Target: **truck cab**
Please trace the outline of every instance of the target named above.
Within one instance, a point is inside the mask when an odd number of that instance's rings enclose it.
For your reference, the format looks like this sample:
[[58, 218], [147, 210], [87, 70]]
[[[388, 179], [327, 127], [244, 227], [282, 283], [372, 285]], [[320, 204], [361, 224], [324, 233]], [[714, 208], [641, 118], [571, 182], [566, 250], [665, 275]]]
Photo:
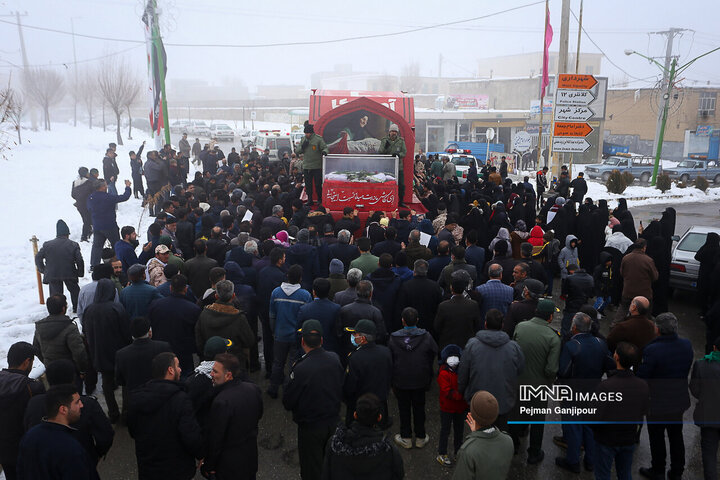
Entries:
[[672, 179], [680, 181], [684, 183], [694, 180], [701, 176], [714, 183], [720, 186], [720, 165], [717, 160], [709, 160], [697, 158], [691, 158], [680, 161], [676, 167], [666, 169], [665, 173]]

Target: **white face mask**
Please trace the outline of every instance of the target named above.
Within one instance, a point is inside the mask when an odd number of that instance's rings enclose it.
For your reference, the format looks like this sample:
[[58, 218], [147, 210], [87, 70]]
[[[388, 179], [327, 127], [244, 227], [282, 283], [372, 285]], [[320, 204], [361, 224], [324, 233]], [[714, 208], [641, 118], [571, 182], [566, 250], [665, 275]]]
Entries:
[[451, 356], [449, 357], [448, 357], [446, 362], [449, 367], [454, 368], [458, 366], [459, 364], [459, 357], [455, 356]]

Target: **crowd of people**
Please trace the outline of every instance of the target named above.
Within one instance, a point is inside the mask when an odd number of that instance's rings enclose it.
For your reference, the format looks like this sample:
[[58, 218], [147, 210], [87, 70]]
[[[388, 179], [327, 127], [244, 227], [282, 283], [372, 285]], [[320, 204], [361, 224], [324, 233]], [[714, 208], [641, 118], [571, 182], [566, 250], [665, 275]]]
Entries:
[[[248, 151], [226, 155], [213, 145], [191, 147], [184, 135], [178, 152], [168, 146], [159, 151], [130, 153], [134, 186], [154, 220], [145, 233], [116, 223], [116, 205], [130, 199], [132, 182], [120, 193], [114, 187], [120, 175], [112, 143], [103, 161], [105, 180], [96, 169], [80, 168], [71, 192], [84, 223], [80, 240], [92, 239], [91, 282], [78, 287], [86, 266], [64, 220], [57, 221], [57, 238], [44, 244], [35, 261], [50, 289], [47, 317], [37, 322], [33, 343], [18, 342], [9, 349], [8, 368], [0, 372], [0, 462], [7, 478], [97, 478], [96, 464], [112, 447], [114, 425], [126, 425], [135, 443], [139, 479], [193, 478], [197, 466], [206, 478], [254, 479], [258, 473], [258, 438], [266, 402], [281, 401], [296, 423], [300, 473], [303, 479], [404, 478], [401, 449], [436, 448], [439, 467], [454, 468], [454, 479], [504, 479], [525, 443], [527, 465], [543, 462], [544, 413], [522, 414], [519, 386], [569, 385], [586, 392], [620, 394], [620, 403], [599, 405], [595, 424], [582, 424], [583, 415], [563, 414], [562, 431], [552, 439], [565, 451], [553, 461], [569, 472], [593, 471], [598, 480], [609, 479], [613, 462], [619, 478], [630, 478], [633, 456], [645, 418], [653, 463], [639, 470], [645, 478], [682, 478], [685, 465], [682, 416], [696, 396], [695, 421], [700, 427], [705, 479], [717, 478], [716, 459], [720, 429], [717, 403], [720, 398], [720, 296], [712, 279], [718, 277], [718, 237], [710, 237], [701, 251], [701, 302], [708, 329], [707, 355], [696, 360], [690, 341], [678, 336], [678, 320], [668, 309], [669, 270], [676, 211], [670, 208], [639, 232], [624, 199], [611, 211], [606, 201], [589, 199], [582, 174], [572, 180], [566, 167], [549, 190], [547, 168], [514, 183], [506, 165], [471, 168], [465, 184], [436, 157], [415, 156], [413, 190], [418, 202], [395, 212], [370, 211], [366, 219], [349, 206], [338, 217], [304, 196], [303, 175], [314, 175], [305, 155], [293, 155], [278, 162]], [[28, 377], [35, 356], [45, 364], [46, 386]], [[426, 416], [439, 410], [440, 431], [427, 431]], [[107, 411], [92, 396], [99, 380]], [[201, 170], [188, 181], [191, 154]], [[538, 413], [548, 405], [536, 397], [528, 404]], [[389, 404], [394, 396], [400, 417], [393, 420]], [[439, 395], [425, 398], [436, 381]], [[559, 332], [550, 325], [561, 311]], [[665, 436], [671, 446], [667, 471]]]

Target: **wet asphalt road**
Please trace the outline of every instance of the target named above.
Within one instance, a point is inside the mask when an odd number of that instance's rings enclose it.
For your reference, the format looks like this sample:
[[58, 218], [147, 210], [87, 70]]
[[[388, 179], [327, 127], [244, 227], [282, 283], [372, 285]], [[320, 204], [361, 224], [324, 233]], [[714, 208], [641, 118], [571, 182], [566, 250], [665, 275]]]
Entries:
[[[290, 413], [284, 410], [280, 400], [274, 400], [264, 395], [265, 413], [260, 425], [259, 444], [259, 479], [300, 479], [297, 454], [296, 427], [292, 421]], [[401, 450], [407, 479], [428, 479], [451, 478], [453, 469], [440, 466], [435, 460], [439, 427], [439, 410], [437, 402], [437, 386], [436, 383], [427, 395], [427, 430], [432, 439], [424, 449]], [[578, 478], [585, 479], [594, 478], [593, 474], [584, 471], [579, 475], [566, 472], [555, 466], [554, 458], [565, 453], [551, 442], [553, 435], [561, 435], [560, 425], [550, 425], [545, 428], [543, 444], [546, 459], [538, 465], [530, 466], [526, 464], [527, 437], [521, 440], [521, 451], [514, 459], [509, 479], [552, 479], [559, 480]], [[133, 440], [129, 436], [125, 427], [117, 426], [114, 445], [106, 459], [101, 461], [98, 468], [101, 478], [111, 480], [137, 479]], [[670, 308], [679, 318], [681, 337], [690, 338], [698, 358], [703, 354], [705, 330], [693, 301], [693, 296], [685, 292], [676, 292], [670, 303]], [[676, 234], [680, 235], [691, 225], [718, 225], [718, 204], [681, 204], [674, 205], [678, 212]], [[683, 478], [690, 479], [702, 478], [699, 428], [688, 423], [684, 428], [686, 459], [686, 470]], [[640, 477], [637, 472], [640, 467], [650, 466], [650, 454], [647, 433], [645, 428], [634, 457], [633, 478]], [[653, 217], [658, 217], [666, 205], [631, 208], [637, 223], [641, 218], [644, 224]], [[397, 424], [388, 432], [393, 435], [398, 432], [398, 413], [396, 400], [391, 396], [389, 406]], [[259, 371], [250, 377], [264, 390], [268, 383]], [[602, 332], [606, 334], [609, 329], [609, 320], [602, 319]], [[685, 420], [691, 423], [693, 406], [685, 414]], [[553, 325], [559, 330], [560, 320], [559, 313]], [[558, 420], [554, 416], [549, 416], [547, 420]]]

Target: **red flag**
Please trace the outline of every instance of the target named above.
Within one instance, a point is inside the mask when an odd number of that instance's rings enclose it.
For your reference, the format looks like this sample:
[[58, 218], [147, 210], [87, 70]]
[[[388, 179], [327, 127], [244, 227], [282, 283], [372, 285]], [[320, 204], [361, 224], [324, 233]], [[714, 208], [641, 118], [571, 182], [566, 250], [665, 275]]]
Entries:
[[541, 88], [541, 99], [545, 96], [546, 87], [548, 86], [549, 82], [548, 68], [549, 56], [549, 47], [552, 41], [553, 35], [553, 30], [550, 24], [550, 19], [549, 8], [546, 3], [546, 11], [545, 34], [543, 58], [543, 66]]

